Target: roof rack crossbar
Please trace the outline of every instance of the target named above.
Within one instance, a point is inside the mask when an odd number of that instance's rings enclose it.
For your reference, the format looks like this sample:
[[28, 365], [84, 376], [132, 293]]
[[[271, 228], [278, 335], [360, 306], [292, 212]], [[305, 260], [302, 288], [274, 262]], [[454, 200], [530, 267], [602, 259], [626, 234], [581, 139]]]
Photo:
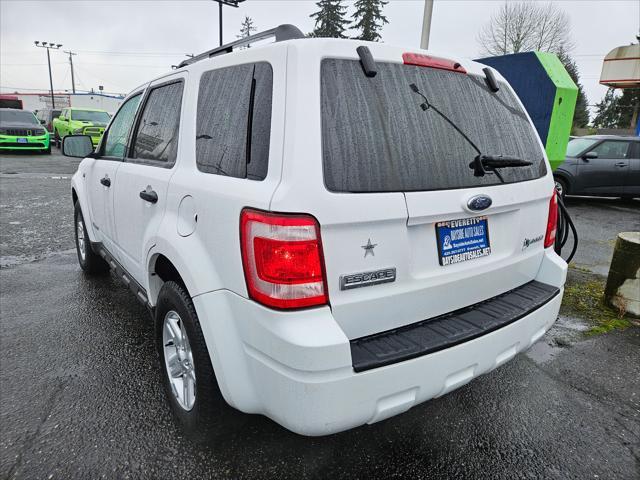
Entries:
[[178, 66], [178, 68], [215, 56], [230, 53], [236, 48], [246, 46], [251, 43], [263, 40], [271, 37], [275, 37], [275, 42], [278, 42], [293, 39], [304, 38], [304, 34], [295, 26], [290, 24], [283, 24], [279, 26], [253, 35], [251, 35], [240, 39], [205, 52], [194, 57], [183, 61]]

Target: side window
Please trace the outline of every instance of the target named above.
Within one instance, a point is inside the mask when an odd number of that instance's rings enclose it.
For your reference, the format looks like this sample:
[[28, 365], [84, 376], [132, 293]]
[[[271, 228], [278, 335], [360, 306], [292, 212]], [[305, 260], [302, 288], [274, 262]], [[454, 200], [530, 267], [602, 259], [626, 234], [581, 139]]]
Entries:
[[265, 62], [235, 66], [211, 71], [204, 73], [200, 82], [197, 112], [196, 139], [196, 157], [198, 169], [203, 172], [228, 176], [258, 180], [264, 179], [267, 173], [271, 126], [272, 93], [273, 77], [271, 65]]
[[604, 141], [597, 146], [591, 150], [597, 153], [599, 158], [613, 159], [625, 159], [629, 157], [627, 155], [631, 142], [625, 141]]
[[105, 134], [106, 138], [102, 155], [108, 157], [112, 157], [121, 159], [125, 157], [128, 137], [134, 121], [136, 111], [142, 95], [138, 94], [125, 102], [119, 110], [111, 123], [109, 128]]
[[638, 159], [640, 159], [640, 142], [632, 142], [631, 151], [629, 158]]
[[174, 163], [176, 159], [183, 88], [183, 82], [176, 82], [151, 89], [144, 106], [133, 142], [134, 147], [132, 158], [166, 163], [168, 166]]

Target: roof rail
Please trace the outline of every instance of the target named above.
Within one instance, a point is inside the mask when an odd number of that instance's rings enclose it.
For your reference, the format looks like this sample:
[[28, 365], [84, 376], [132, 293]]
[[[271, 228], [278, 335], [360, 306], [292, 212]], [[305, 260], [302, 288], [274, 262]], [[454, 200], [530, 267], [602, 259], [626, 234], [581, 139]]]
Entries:
[[271, 37], [275, 37], [275, 42], [286, 41], [286, 40], [304, 38], [305, 35], [295, 26], [290, 24], [284, 24], [266, 31], [251, 35], [202, 53], [192, 58], [183, 61], [177, 66], [180, 68], [193, 63], [215, 56], [230, 53], [236, 48], [244, 46], [254, 42], [263, 40]]

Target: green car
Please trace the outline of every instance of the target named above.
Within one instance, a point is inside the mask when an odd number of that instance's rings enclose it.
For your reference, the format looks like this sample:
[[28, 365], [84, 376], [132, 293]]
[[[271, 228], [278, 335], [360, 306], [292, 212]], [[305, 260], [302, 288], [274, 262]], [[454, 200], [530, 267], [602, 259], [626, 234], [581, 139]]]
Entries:
[[66, 135], [77, 134], [81, 134], [90, 136], [94, 147], [98, 145], [103, 134], [106, 126], [110, 119], [109, 114], [104, 110], [85, 108], [76, 108], [71, 107], [63, 109], [59, 117], [53, 120], [53, 130], [56, 142], [59, 146], [61, 142]]
[[47, 154], [51, 153], [50, 137], [46, 129], [42, 126], [33, 113], [29, 111], [7, 108], [0, 108], [0, 151], [11, 150], [23, 150], [40, 151]]

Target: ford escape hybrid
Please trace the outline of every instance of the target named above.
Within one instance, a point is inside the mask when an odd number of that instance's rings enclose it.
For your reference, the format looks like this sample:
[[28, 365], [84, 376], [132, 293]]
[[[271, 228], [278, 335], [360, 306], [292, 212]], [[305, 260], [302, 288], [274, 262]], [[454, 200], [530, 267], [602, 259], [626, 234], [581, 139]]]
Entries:
[[84, 158], [72, 180], [78, 260], [88, 274], [112, 269], [150, 310], [156, 325], [158, 351], [169, 402], [184, 429], [197, 436], [216, 432], [229, 413], [224, 401], [242, 412], [264, 414], [289, 429], [304, 435], [323, 435], [386, 419], [429, 399], [441, 396], [510, 360], [538, 340], [554, 323], [560, 306], [567, 265], [553, 250], [557, 211], [553, 177], [540, 140], [519, 99], [498, 72], [475, 62], [413, 49], [351, 40], [304, 38], [294, 26], [283, 26], [251, 38], [252, 43], [272, 35], [276, 41], [231, 53], [245, 39], [185, 61], [177, 69], [133, 90], [110, 122], [95, 153], [89, 137], [72, 135], [64, 138], [64, 153]]

